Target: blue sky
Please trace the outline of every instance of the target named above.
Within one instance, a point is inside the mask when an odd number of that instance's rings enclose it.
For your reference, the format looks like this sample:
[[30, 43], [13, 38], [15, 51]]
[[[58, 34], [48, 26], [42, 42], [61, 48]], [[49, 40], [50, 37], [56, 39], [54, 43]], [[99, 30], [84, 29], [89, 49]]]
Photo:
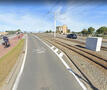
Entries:
[[97, 29], [98, 28], [102, 26], [107, 26], [107, 5], [101, 4], [102, 3], [94, 4], [83, 3], [79, 4], [74, 4], [71, 2], [67, 3], [59, 2], [60, 3], [55, 3], [33, 4], [21, 4], [17, 3], [11, 4], [0, 4], [0, 31], [11, 30], [15, 30], [19, 28], [23, 30], [24, 31], [30, 31], [37, 32], [42, 31], [40, 32], [47, 30], [54, 30], [54, 12], [56, 13], [56, 17], [57, 25], [61, 25], [66, 24], [71, 31], [80, 31], [84, 28], [86, 28], [86, 29], [91, 26]]

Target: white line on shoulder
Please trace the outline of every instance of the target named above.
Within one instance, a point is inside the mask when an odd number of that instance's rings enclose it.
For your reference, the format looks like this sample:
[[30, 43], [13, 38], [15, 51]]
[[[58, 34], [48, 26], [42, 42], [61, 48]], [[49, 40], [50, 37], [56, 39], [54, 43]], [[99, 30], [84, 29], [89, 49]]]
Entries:
[[[83, 90], [87, 90], [86, 86], [82, 83], [79, 79], [72, 71], [73, 70], [70, 71], [71, 68], [69, 66], [64, 60], [62, 57], [63, 56], [59, 56], [61, 55], [59, 54], [54, 50], [52, 49], [56, 46], [53, 46], [51, 47], [38, 37], [36, 36], [34, 36], [42, 42], [54, 52], [60, 59], [64, 65], [67, 69], [67, 71], [68, 69], [70, 73], [73, 74], [73, 75], [76, 79], [80, 85], [83, 89]], [[62, 53], [63, 53], [63, 52], [62, 51]]]
[[27, 49], [28, 45], [27, 47], [28, 39], [26, 34], [26, 46], [24, 58], [22, 64], [21, 68], [15, 82], [13, 86], [12, 90], [17, 90], [18, 85], [20, 80], [21, 75], [22, 75], [25, 63], [27, 54]]

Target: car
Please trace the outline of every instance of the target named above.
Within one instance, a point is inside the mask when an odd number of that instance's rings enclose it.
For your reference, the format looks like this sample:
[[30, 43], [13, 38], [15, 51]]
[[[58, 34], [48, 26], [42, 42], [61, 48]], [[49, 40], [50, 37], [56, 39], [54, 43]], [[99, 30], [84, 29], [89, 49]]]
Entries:
[[69, 34], [68, 33], [67, 38], [77, 39], [77, 35], [75, 34]]

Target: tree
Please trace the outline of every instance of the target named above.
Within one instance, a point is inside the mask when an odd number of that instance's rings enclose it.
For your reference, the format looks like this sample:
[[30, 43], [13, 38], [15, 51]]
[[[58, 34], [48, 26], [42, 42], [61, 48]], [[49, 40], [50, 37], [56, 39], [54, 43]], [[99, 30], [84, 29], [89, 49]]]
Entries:
[[19, 30], [18, 28], [17, 32], [21, 32], [20, 28]]
[[72, 34], [75, 34], [74, 30], [73, 32], [72, 30]]
[[52, 33], [52, 30], [46, 30], [45, 33]]
[[95, 28], [91, 27], [89, 27], [88, 30], [88, 34], [93, 34], [93, 33], [95, 30]]
[[88, 35], [88, 30], [86, 29], [84, 29], [80, 32], [84, 35], [82, 36]]
[[52, 30], [50, 30], [49, 33], [52, 33]]
[[67, 33], [70, 33], [70, 29], [69, 30], [68, 28]]
[[104, 35], [107, 35], [107, 28], [104, 32]]
[[96, 33], [99, 34], [106, 34], [107, 32], [107, 27], [103, 26], [104, 27], [99, 27], [101, 28], [97, 29]]
[[48, 33], [48, 30], [46, 30], [45, 33]]
[[9, 30], [5, 31], [9, 33], [7, 34], [16, 34], [16, 31], [12, 30], [11, 31]]
[[72, 34], [78, 34], [79, 32], [72, 31]]

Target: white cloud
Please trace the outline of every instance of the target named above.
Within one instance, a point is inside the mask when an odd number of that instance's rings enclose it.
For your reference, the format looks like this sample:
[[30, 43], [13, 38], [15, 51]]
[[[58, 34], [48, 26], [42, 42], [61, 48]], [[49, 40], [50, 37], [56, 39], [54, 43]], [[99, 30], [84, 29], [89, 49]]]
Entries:
[[[98, 21], [94, 21], [93, 22], [93, 18], [95, 20], [95, 18], [99, 18], [98, 15], [101, 16], [103, 15], [101, 14], [107, 14], [105, 11], [98, 11], [97, 9], [97, 13], [98, 13], [96, 16], [92, 14], [92, 16], [90, 16], [89, 15], [91, 11], [92, 10], [96, 9], [96, 6], [89, 6], [88, 4], [86, 5], [80, 5], [69, 3], [69, 5], [63, 5], [59, 4], [55, 6], [54, 5], [50, 6], [47, 6], [47, 8], [48, 10], [45, 9], [44, 9], [43, 13], [48, 12], [49, 9], [51, 8], [51, 14], [46, 14], [46, 16], [44, 16], [40, 14], [41, 12], [38, 13], [41, 15], [36, 14], [36, 10], [30, 11], [26, 9], [28, 8], [24, 9], [26, 11], [21, 11], [17, 9], [14, 10], [10, 13], [9, 14], [9, 10], [7, 14], [5, 11], [1, 13], [0, 14], [0, 31], [5, 30], [15, 30], [19, 28], [23, 30], [24, 31], [33, 31], [37, 32], [40, 31], [38, 30], [43, 31], [51, 29], [53, 30], [54, 26], [53, 21], [54, 16], [53, 18], [54, 12], [52, 11], [56, 11], [57, 24], [61, 25], [66, 24], [71, 30], [72, 31], [80, 31], [84, 28], [88, 28], [88, 27], [92, 26], [96, 28], [99, 28], [100, 26], [107, 25], [107, 23], [103, 24], [105, 23], [102, 22], [98, 24], [94, 23]], [[90, 24], [89, 19], [89, 18], [91, 17], [92, 20]], [[43, 7], [41, 5], [40, 8], [42, 12]], [[53, 6], [53, 7], [55, 8], [52, 8], [52, 6]], [[35, 6], [34, 10], [36, 8]], [[16, 12], [14, 11], [16, 10]]]
[[[100, 21], [99, 25], [97, 21], [95, 21], [89, 22], [89, 18], [91, 17], [92, 18], [99, 18], [97, 17], [101, 15], [100, 11], [95, 11], [99, 13], [100, 14], [95, 15], [91, 14], [93, 15], [91, 16], [88, 15], [92, 12], [90, 11], [96, 9], [96, 6], [82, 5], [83, 6], [79, 5], [81, 6], [75, 5], [70, 4], [70, 7], [69, 5], [64, 13], [60, 13], [63, 8], [62, 7], [58, 9], [57, 19], [57, 23], [58, 22], [62, 24], [66, 24], [68, 27], [69, 29], [70, 27], [71, 31], [80, 31], [84, 28], [87, 28], [91, 26], [97, 29], [98, 28], [102, 26], [107, 25], [107, 23], [102, 23], [104, 22], [101, 23]], [[105, 15], [105, 12], [104, 13]], [[82, 19], [84, 20], [81, 20]]]
[[[104, 14], [107, 14], [105, 11], [99, 11], [102, 8], [102, 9], [105, 8], [101, 5], [100, 7], [99, 5], [91, 5], [87, 3], [80, 5], [77, 4], [68, 3], [68, 5], [65, 5], [65, 6], [64, 5], [57, 5], [56, 8], [55, 8], [56, 10], [55, 11], [56, 11], [56, 19], [57, 19], [57, 23], [60, 23], [60, 24], [66, 24], [68, 26], [68, 28], [70, 28], [71, 29], [71, 31], [81, 31], [83, 28], [87, 28], [91, 26], [93, 27], [96, 28], [96, 29], [102, 26], [106, 26], [107, 25], [107, 23], [104, 23], [104, 18], [102, 18], [102, 16], [107, 17], [107, 16], [105, 16]], [[103, 21], [100, 21], [100, 19]], [[100, 19], [98, 18], [101, 17]], [[90, 19], [92, 19], [91, 21]], [[99, 21], [97, 21], [99, 19]], [[65, 8], [65, 7], [67, 7]], [[93, 19], [95, 19], [93, 20]], [[57, 8], [57, 9], [56, 8]], [[65, 9], [65, 10], [64, 9]]]
[[23, 30], [24, 31], [33, 31], [38, 32], [39, 30], [44, 31], [48, 29], [51, 29], [52, 28], [52, 24], [48, 22], [47, 21], [43, 16], [43, 18], [41, 17], [36, 16], [28, 14], [21, 16], [20, 16], [16, 14], [10, 13], [6, 13], [4, 14], [0, 14], [0, 22], [1, 22], [0, 26], [0, 30], [10, 30], [8, 29], [13, 30], [14, 30], [19, 28]]

